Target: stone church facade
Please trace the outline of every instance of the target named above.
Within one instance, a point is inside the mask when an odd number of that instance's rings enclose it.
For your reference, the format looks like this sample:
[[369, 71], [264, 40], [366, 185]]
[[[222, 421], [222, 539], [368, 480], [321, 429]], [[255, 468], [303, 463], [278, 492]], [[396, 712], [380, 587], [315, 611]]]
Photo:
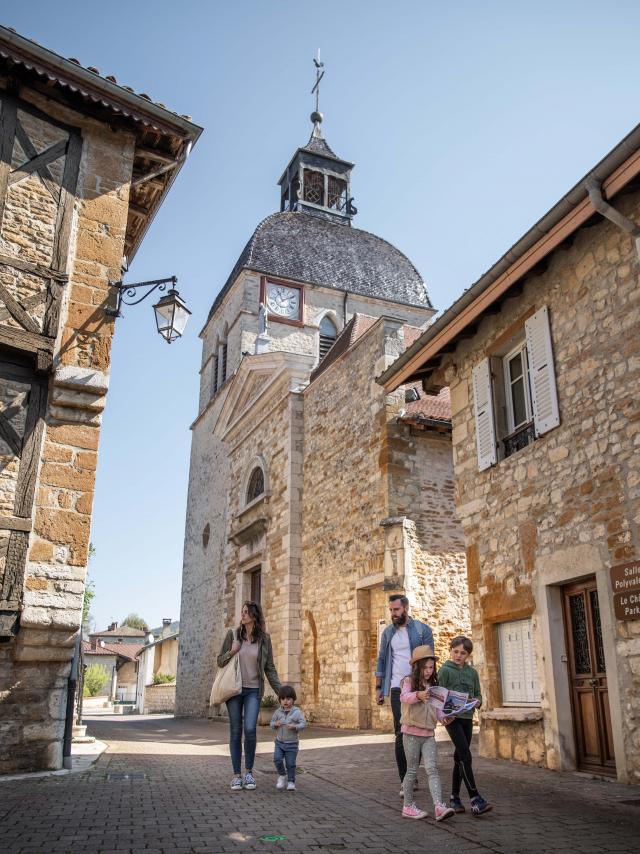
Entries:
[[300, 688], [305, 709], [316, 722], [347, 727], [387, 726], [388, 708], [378, 709], [372, 701], [378, 635], [388, 617], [387, 594], [406, 591], [417, 615], [427, 618], [443, 651], [450, 635], [468, 628], [466, 577], [462, 533], [454, 515], [448, 392], [434, 402], [411, 390], [387, 395], [374, 380], [420, 333], [434, 313], [420, 275], [406, 257], [387, 242], [350, 224], [356, 212], [351, 195], [351, 164], [336, 156], [323, 138], [318, 120], [307, 145], [297, 150], [281, 178], [281, 210], [260, 223], [216, 299], [201, 335], [203, 342], [199, 414], [194, 422], [185, 545], [176, 710], [177, 715], [216, 714], [208, 705], [216, 658], [226, 629], [238, 623], [242, 601], [257, 598], [263, 605], [280, 678]]

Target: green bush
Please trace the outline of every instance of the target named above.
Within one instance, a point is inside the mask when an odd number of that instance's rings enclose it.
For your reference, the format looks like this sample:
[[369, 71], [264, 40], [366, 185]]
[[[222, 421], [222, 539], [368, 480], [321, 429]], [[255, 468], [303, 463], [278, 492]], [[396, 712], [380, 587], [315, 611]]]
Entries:
[[84, 676], [84, 686], [83, 695], [92, 697], [98, 695], [105, 686], [109, 679], [109, 675], [103, 667], [95, 663], [87, 666]]
[[158, 672], [158, 673], [154, 674], [153, 681], [154, 685], [162, 684], [171, 683], [175, 681], [175, 676], [170, 675]]
[[278, 702], [277, 698], [272, 695], [265, 695], [262, 699], [260, 704], [261, 708], [269, 709], [274, 708], [278, 706]]

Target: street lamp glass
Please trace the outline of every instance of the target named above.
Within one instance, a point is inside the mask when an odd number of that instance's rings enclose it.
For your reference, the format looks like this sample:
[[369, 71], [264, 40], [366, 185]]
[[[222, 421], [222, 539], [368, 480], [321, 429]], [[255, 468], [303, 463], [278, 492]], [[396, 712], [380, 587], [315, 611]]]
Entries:
[[168, 294], [162, 297], [158, 303], [153, 306], [154, 308], [158, 332], [163, 336], [168, 343], [172, 343], [183, 334], [189, 317], [191, 313], [184, 303], [175, 289], [171, 289]]

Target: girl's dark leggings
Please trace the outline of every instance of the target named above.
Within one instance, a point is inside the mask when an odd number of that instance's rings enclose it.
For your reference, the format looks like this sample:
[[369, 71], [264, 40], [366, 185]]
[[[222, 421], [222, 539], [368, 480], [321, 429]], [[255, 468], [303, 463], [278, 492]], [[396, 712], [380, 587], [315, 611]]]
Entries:
[[472, 737], [473, 723], [472, 719], [456, 718], [446, 728], [455, 749], [454, 754], [454, 765], [452, 779], [452, 796], [459, 797], [462, 779], [463, 779], [470, 798], [475, 798], [478, 794], [472, 768], [472, 758], [470, 747]]

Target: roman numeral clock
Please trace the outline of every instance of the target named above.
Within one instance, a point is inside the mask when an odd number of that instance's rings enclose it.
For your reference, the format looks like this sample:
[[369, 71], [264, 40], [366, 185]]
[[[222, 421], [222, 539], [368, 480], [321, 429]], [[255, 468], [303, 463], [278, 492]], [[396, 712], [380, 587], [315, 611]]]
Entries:
[[265, 286], [266, 294], [266, 303], [268, 312], [276, 318], [294, 322], [302, 322], [302, 293], [300, 288], [283, 284], [278, 282], [267, 281]]

